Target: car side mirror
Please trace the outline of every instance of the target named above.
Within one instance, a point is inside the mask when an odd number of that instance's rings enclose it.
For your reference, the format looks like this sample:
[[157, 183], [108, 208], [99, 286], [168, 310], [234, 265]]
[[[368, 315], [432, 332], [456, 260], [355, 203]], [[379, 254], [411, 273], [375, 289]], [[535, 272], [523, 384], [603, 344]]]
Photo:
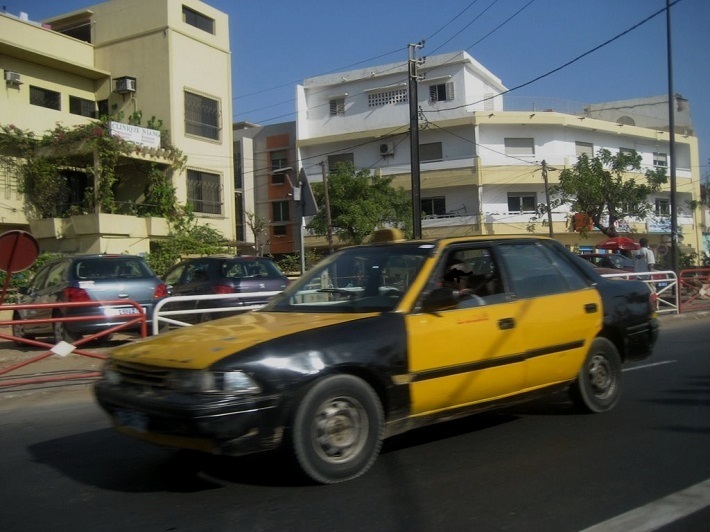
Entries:
[[424, 312], [433, 313], [444, 310], [456, 308], [459, 302], [451, 287], [440, 287], [435, 289], [426, 296], [425, 297], [422, 303], [422, 309]]

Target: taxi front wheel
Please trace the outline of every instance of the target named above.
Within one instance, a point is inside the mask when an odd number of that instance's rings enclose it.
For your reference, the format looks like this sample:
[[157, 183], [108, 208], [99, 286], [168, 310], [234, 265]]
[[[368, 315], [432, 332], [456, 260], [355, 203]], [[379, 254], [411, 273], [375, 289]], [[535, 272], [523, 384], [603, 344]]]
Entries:
[[338, 375], [325, 378], [315, 383], [307, 392], [298, 406], [294, 419], [291, 444], [295, 459], [301, 470], [314, 481], [325, 484], [337, 483], [355, 478], [365, 473], [375, 461], [382, 445], [384, 416], [381, 403], [375, 391], [364, 381], [351, 375]]
[[620, 398], [622, 387], [622, 375], [620, 358], [617, 350], [613, 343], [604, 338], [595, 338], [591, 345], [585, 360], [581, 368], [577, 379], [570, 389], [570, 394], [573, 401], [580, 410], [595, 413], [601, 413], [612, 409], [616, 405]]

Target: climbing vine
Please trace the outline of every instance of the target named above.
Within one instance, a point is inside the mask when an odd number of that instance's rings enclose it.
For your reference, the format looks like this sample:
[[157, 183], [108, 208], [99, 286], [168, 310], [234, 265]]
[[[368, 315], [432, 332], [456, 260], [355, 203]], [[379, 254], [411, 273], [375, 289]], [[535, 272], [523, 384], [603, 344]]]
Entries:
[[[115, 198], [115, 188], [118, 180], [117, 167], [122, 160], [134, 153], [141, 154], [146, 149], [110, 134], [109, 120], [120, 120], [122, 115], [71, 127], [60, 125], [40, 136], [12, 125], [0, 125], [0, 161], [14, 170], [18, 178], [19, 189], [25, 196], [28, 218], [38, 219], [94, 212], [116, 213], [122, 211]], [[166, 171], [150, 160], [144, 164], [146, 181], [143, 202], [134, 206], [132, 213], [144, 216], [159, 216], [174, 220], [184, 214], [184, 209], [178, 204], [172, 182], [172, 172], [182, 170], [187, 160], [181, 151], [170, 145], [168, 133], [163, 127], [163, 122], [152, 117], [148, 122], [147, 128], [161, 131], [161, 155], [170, 162], [170, 168]], [[71, 201], [67, 172], [86, 175], [86, 181], [82, 199], [79, 203]], [[140, 125], [142, 114], [136, 111], [127, 120], [133, 125]]]

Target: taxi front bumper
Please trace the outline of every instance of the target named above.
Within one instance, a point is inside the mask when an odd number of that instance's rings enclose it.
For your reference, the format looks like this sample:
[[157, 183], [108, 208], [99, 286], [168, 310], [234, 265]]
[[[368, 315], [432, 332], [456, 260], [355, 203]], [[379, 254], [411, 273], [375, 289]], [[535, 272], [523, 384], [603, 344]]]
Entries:
[[95, 395], [99, 404], [110, 416], [116, 429], [125, 434], [163, 446], [237, 456], [274, 449], [280, 445], [284, 430], [283, 400], [280, 396], [245, 397], [210, 394], [189, 394], [166, 391], [145, 390], [112, 384], [101, 381], [95, 385]]

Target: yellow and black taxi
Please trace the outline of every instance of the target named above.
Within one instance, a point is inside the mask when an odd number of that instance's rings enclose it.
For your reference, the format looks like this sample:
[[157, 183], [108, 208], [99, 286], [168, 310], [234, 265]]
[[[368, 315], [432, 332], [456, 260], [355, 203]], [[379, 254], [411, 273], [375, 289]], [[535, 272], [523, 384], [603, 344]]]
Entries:
[[622, 363], [648, 358], [659, 333], [651, 290], [644, 282], [605, 279], [555, 240], [535, 237], [474, 237], [419, 241], [390, 241], [343, 249], [318, 264], [260, 310], [170, 332], [113, 349], [94, 392], [119, 431], [160, 445], [236, 456], [286, 446], [303, 472], [316, 482], [331, 483], [352, 479], [364, 473], [376, 461], [383, 439], [423, 425], [567, 389], [574, 404], [589, 412], [604, 412], [616, 406], [622, 389]]

